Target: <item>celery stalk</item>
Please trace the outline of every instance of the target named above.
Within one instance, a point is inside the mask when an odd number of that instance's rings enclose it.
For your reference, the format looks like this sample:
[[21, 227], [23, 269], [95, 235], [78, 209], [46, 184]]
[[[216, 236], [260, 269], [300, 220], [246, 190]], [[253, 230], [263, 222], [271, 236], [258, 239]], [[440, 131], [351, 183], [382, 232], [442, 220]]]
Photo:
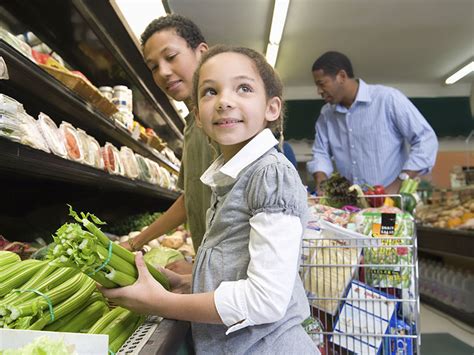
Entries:
[[0, 297], [5, 295], [15, 288], [22, 285], [30, 279], [38, 271], [45, 265], [45, 262], [41, 262], [37, 263], [33, 263], [32, 265], [28, 264], [27, 266], [20, 269], [15, 273], [12, 273], [8, 279], [0, 283]]
[[[81, 286], [78, 291], [73, 294], [73, 295], [62, 302], [54, 306], [54, 311], [55, 319], [59, 319], [65, 316], [77, 308], [81, 308], [87, 301], [96, 288], [95, 283], [87, 277], [84, 277], [78, 282]], [[30, 330], [41, 330], [45, 326], [51, 322], [50, 314], [45, 312], [37, 321], [28, 328]]]
[[125, 328], [121, 329], [121, 332], [111, 343], [109, 339], [109, 350], [110, 350], [114, 353], [116, 353], [141, 324], [143, 324], [143, 323], [146, 317], [138, 315], [137, 317], [136, 315], [136, 320], [128, 324], [127, 323]]
[[103, 334], [103, 330], [116, 318], [121, 314], [125, 312], [127, 312], [127, 310], [121, 307], [117, 307], [107, 313], [102, 317], [89, 329], [88, 333], [91, 334]]

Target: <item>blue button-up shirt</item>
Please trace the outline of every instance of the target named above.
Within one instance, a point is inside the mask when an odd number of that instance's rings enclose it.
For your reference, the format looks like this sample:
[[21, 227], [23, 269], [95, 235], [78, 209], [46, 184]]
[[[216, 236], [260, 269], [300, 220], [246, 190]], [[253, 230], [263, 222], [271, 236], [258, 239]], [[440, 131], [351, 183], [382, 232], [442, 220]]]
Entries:
[[405, 95], [396, 89], [379, 85], [367, 85], [364, 81], [359, 79], [359, 88], [355, 101], [349, 109], [341, 105], [327, 104], [323, 106], [320, 116], [316, 123], [316, 134], [312, 150], [313, 154], [313, 159], [307, 163], [307, 168], [310, 173], [323, 172], [328, 176], [332, 173], [335, 167], [341, 174], [354, 183], [359, 184], [381, 184], [386, 186], [393, 182], [402, 170], [420, 171], [423, 175], [431, 170], [435, 162], [438, 146], [438, 142], [434, 131], [421, 114]]

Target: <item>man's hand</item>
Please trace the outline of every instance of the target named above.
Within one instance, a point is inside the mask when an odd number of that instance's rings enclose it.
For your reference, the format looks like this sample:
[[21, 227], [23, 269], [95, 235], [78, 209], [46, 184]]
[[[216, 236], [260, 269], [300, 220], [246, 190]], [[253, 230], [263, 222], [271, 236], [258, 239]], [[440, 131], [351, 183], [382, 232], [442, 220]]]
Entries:
[[399, 192], [402, 181], [398, 178], [389, 185], [385, 187], [385, 193], [388, 194], [398, 194]]
[[326, 174], [322, 172], [315, 172], [313, 175], [313, 176], [315, 183], [315, 188], [318, 196], [324, 196], [324, 190], [320, 188], [321, 183], [326, 180], [328, 178]]
[[178, 274], [183, 275], [191, 274], [192, 272], [193, 264], [188, 262], [184, 259], [167, 264], [166, 268]]

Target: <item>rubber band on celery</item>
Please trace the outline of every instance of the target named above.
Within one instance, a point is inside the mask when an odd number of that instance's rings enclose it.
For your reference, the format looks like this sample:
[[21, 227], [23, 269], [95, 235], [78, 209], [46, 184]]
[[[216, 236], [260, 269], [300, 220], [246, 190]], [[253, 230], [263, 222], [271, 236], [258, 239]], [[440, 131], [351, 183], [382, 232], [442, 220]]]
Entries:
[[32, 292], [37, 294], [45, 299], [48, 305], [50, 314], [51, 321], [52, 323], [55, 319], [53, 307], [52, 303], [49, 297], [45, 294], [41, 292], [36, 289], [15, 289], [14, 292], [22, 292], [20, 293], [27, 292]]
[[91, 273], [86, 274], [89, 276], [93, 276], [94, 275], [105, 267], [110, 262], [112, 255], [112, 241], [109, 241], [108, 251], [108, 255], [106, 259], [103, 264], [96, 269]]

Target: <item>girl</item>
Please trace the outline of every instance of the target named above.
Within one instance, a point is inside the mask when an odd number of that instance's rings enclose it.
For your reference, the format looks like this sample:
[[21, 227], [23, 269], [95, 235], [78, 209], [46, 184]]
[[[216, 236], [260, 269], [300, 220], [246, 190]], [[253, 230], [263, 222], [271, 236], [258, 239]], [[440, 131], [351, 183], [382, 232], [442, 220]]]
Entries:
[[202, 182], [212, 188], [211, 206], [207, 213], [207, 229], [196, 257], [192, 279], [166, 271], [175, 290], [182, 291], [192, 283], [192, 294], [178, 294], [166, 291], [149, 274], [143, 264], [142, 256], [137, 254], [137, 266], [141, 275], [134, 285], [120, 289], [102, 290], [106, 297], [136, 312], [160, 315], [167, 318], [191, 321], [196, 353], [237, 354], [314, 354], [319, 352], [301, 326], [302, 321], [309, 316], [309, 306], [298, 273], [298, 263], [306, 212], [306, 192], [295, 169], [287, 159], [274, 148], [277, 142], [271, 130], [282, 132], [282, 83], [273, 69], [259, 53], [247, 48], [216, 46], [204, 54], [194, 77], [193, 88], [197, 123], [211, 139], [219, 145], [222, 154], [201, 177]]

